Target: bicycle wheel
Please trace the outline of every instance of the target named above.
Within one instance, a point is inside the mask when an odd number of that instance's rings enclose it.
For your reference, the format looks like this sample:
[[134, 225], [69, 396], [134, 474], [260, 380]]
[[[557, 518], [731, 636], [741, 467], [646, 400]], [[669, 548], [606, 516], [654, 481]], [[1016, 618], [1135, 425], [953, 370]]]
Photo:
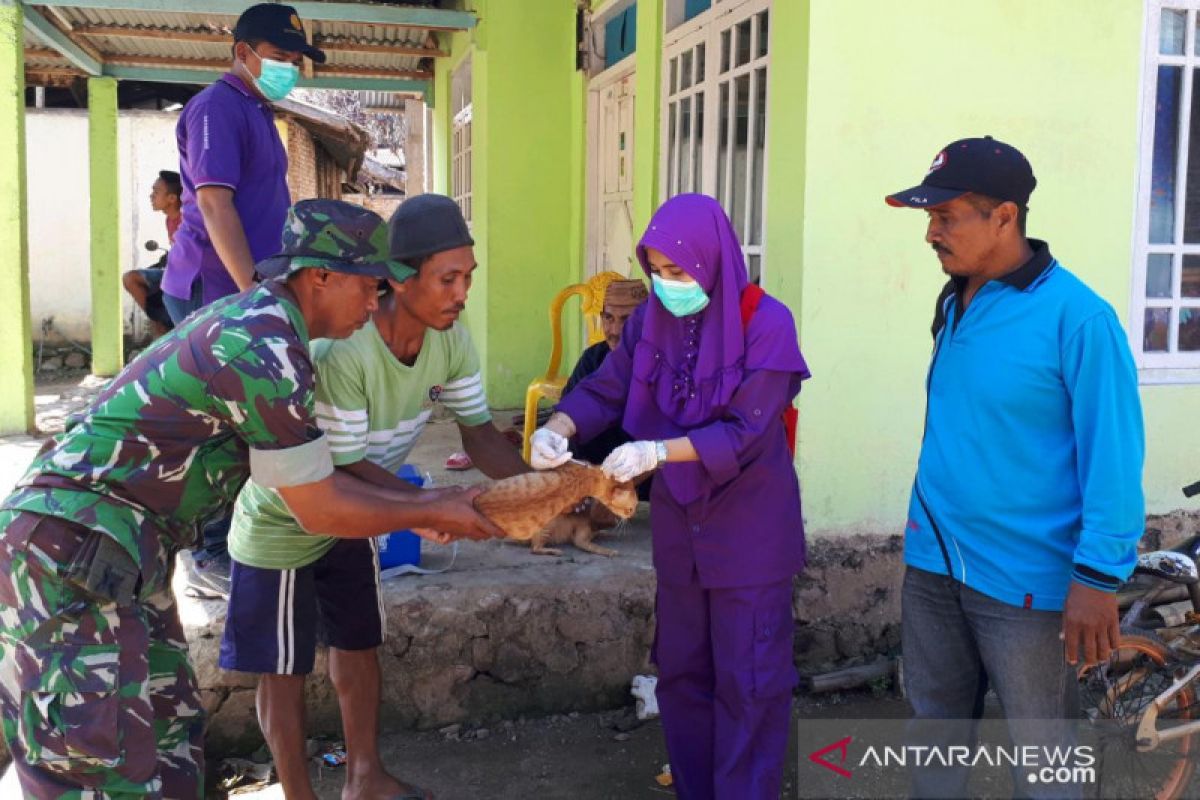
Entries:
[[[1182, 795], [1195, 769], [1192, 735], [1162, 743], [1152, 751], [1138, 753], [1135, 732], [1144, 712], [1154, 699], [1173, 683], [1172, 654], [1152, 632], [1122, 632], [1119, 645], [1106, 664], [1080, 669], [1080, 698], [1084, 721], [1090, 721], [1098, 738], [1097, 757], [1097, 798], [1153, 798], [1157, 800], [1174, 800]], [[1159, 714], [1158, 730], [1162, 730], [1192, 717], [1194, 697], [1192, 687], [1185, 687]]]

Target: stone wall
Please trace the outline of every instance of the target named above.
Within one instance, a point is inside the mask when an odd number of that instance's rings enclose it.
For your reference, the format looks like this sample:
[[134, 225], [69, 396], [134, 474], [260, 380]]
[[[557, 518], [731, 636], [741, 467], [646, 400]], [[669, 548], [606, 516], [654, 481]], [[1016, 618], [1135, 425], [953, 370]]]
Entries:
[[[519, 547], [478, 547], [463, 556], [457, 569], [438, 577], [385, 583], [384, 599], [388, 612], [388, 638], [383, 648], [383, 728], [433, 729], [455, 723], [486, 724], [500, 719], [612, 708], [628, 703], [632, 676], [654, 671], [648, 657], [653, 637], [654, 577], [649, 561], [648, 525], [642, 519], [614, 544], [622, 555], [609, 560], [568, 551], [563, 560], [533, 557]], [[900, 584], [903, 568], [901, 536], [860, 536], [812, 541], [809, 568], [795, 581], [796, 663], [802, 673], [810, 674], [899, 652]], [[261, 743], [254, 711], [254, 677], [223, 672], [215, 665], [224, 618], [221, 603], [204, 603], [207, 623], [187, 626], [206, 707], [213, 714], [207, 743], [215, 753], [246, 752]], [[307, 691], [311, 733], [336, 734], [339, 726], [336, 701], [327, 676], [327, 656], [321, 653]], [[1200, 530], [1200, 512], [1148, 517], [1144, 549], [1174, 546]]]

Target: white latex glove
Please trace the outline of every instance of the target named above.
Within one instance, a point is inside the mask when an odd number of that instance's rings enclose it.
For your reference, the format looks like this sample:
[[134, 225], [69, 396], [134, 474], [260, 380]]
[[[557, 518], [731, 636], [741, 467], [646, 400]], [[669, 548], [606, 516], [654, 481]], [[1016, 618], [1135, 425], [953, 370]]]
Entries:
[[572, 456], [567, 439], [553, 430], [543, 427], [536, 430], [531, 438], [531, 446], [530, 465], [537, 470], [551, 469], [566, 463]]
[[620, 446], [611, 452], [600, 467], [604, 473], [611, 478], [619, 482], [628, 482], [640, 475], [656, 468], [659, 464], [656, 442], [651, 441], [635, 441]]

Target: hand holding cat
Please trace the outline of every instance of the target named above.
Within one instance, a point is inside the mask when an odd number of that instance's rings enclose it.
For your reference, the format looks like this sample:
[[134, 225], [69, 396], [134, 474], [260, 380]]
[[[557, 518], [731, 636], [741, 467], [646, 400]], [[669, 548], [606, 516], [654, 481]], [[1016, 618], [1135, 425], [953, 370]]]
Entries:
[[530, 464], [534, 469], [542, 470], [555, 468], [570, 460], [572, 455], [567, 438], [545, 426], [536, 430], [530, 440], [531, 447]]
[[474, 507], [474, 499], [484, 491], [484, 487], [478, 486], [450, 491], [433, 503], [431, 510], [437, 515], [434, 524], [427, 527], [446, 534], [453, 538], [465, 538], [475, 540], [484, 540], [492, 538], [503, 538], [505, 533]]
[[652, 441], [636, 441], [619, 446], [610, 453], [601, 466], [604, 473], [615, 481], [624, 483], [656, 468], [659, 464], [657, 445]]

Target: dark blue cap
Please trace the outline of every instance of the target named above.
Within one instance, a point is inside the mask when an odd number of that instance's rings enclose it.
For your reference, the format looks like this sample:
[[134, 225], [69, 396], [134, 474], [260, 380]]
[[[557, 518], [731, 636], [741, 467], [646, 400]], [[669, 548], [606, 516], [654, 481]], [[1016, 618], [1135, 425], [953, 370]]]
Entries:
[[235, 42], [240, 41], [264, 40], [284, 50], [302, 53], [318, 63], [324, 63], [326, 59], [325, 53], [308, 43], [302, 23], [296, 10], [291, 6], [272, 3], [260, 3], [249, 8], [241, 14], [234, 27], [233, 34]]
[[930, 208], [943, 204], [968, 193], [976, 194], [1004, 201], [1010, 201], [1025, 208], [1037, 182], [1030, 164], [1023, 154], [1012, 146], [986, 136], [959, 140], [948, 145], [936, 155], [923, 181], [915, 187], [887, 196], [885, 200], [889, 205], [897, 207]]
[[391, 258], [412, 265], [427, 256], [461, 247], [474, 245], [468, 226], [457, 203], [450, 197], [432, 193], [426, 193], [409, 198], [397, 207], [388, 223], [389, 235], [389, 254]]

